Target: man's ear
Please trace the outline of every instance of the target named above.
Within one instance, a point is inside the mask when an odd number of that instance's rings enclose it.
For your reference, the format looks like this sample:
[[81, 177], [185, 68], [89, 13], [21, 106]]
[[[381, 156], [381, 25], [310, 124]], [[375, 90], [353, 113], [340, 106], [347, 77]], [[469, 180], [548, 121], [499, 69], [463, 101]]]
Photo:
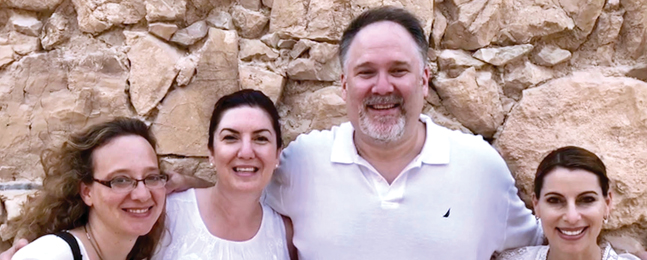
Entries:
[[423, 91], [423, 96], [426, 97], [428, 96], [429, 92], [429, 81], [431, 73], [429, 66], [426, 66], [425, 64], [423, 71], [422, 80], [421, 80]]
[[82, 199], [86, 205], [90, 206], [94, 205], [93, 204], [92, 200], [91, 187], [84, 183], [81, 183], [80, 186], [80, 194]]

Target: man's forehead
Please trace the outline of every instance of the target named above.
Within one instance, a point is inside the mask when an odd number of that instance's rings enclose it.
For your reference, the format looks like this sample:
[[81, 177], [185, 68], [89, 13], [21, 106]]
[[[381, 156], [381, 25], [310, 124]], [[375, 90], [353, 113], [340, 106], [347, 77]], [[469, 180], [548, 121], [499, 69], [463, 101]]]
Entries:
[[[347, 61], [355, 64], [352, 66], [362, 66], [371, 63], [364, 55], [374, 49], [378, 50], [382, 48], [389, 51], [382, 54], [389, 56], [392, 55], [397, 51], [407, 53], [405, 56], [411, 55], [418, 56], [418, 47], [409, 32], [401, 25], [397, 23], [389, 21], [382, 21], [368, 25], [360, 30], [354, 38], [349, 47]], [[401, 64], [406, 64], [411, 62], [410, 57], [391, 57], [395, 59], [390, 62]], [[372, 55], [371, 59], [376, 58]]]

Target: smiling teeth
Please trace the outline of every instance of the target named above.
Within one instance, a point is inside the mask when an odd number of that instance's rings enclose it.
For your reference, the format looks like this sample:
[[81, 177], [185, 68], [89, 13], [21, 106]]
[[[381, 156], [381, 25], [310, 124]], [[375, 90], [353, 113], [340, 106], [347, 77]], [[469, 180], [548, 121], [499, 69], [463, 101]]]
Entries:
[[234, 167], [235, 171], [240, 172], [253, 172], [255, 171], [255, 167]]
[[396, 105], [390, 104], [386, 105], [373, 105], [372, 107], [375, 109], [381, 110], [382, 109], [389, 109], [394, 107]]
[[128, 209], [127, 211], [130, 213], [140, 214], [148, 212], [149, 209], [147, 208], [145, 209]]
[[560, 228], [560, 230], [563, 234], [571, 236], [575, 236], [580, 234], [582, 233], [584, 229], [581, 229], [577, 231], [571, 231], [561, 230]]

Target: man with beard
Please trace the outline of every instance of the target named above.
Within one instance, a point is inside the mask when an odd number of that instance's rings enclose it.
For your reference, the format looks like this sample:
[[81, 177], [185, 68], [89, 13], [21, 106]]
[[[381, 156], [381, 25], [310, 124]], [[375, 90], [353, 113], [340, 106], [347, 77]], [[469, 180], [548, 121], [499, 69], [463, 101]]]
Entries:
[[404, 9], [383, 7], [364, 12], [351, 23], [342, 36], [340, 49], [342, 95], [347, 105], [348, 122], [326, 131], [315, 131], [300, 136], [283, 151], [280, 165], [267, 189], [267, 203], [280, 213], [291, 218], [294, 226], [294, 243], [301, 259], [489, 259], [494, 252], [510, 248], [540, 243], [542, 233], [531, 213], [517, 195], [514, 180], [499, 154], [480, 137], [449, 130], [434, 124], [428, 116], [421, 114], [428, 91], [429, 69], [425, 64], [428, 44], [418, 20]]

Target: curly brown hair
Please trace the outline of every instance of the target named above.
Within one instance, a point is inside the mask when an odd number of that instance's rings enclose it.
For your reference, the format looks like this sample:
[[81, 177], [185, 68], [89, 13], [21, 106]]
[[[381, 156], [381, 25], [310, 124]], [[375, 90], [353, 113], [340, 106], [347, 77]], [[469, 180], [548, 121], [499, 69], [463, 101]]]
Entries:
[[[93, 183], [93, 168], [92, 155], [93, 151], [117, 137], [129, 135], [137, 135], [147, 140], [154, 149], [156, 145], [156, 140], [144, 122], [136, 119], [126, 118], [117, 118], [110, 121], [94, 125], [77, 134], [73, 134], [59, 149], [45, 151], [41, 156], [41, 163], [45, 172], [42, 190], [29, 198], [22, 208], [20, 216], [8, 221], [5, 237], [16, 238], [24, 238], [31, 241], [41, 236], [84, 226], [87, 222], [90, 208], [83, 201], [80, 194], [80, 183], [84, 183], [89, 185]], [[138, 238], [133, 248], [128, 255], [127, 259], [132, 260], [146, 259], [150, 258], [164, 230], [165, 210], [161, 215], [149, 233]]]

